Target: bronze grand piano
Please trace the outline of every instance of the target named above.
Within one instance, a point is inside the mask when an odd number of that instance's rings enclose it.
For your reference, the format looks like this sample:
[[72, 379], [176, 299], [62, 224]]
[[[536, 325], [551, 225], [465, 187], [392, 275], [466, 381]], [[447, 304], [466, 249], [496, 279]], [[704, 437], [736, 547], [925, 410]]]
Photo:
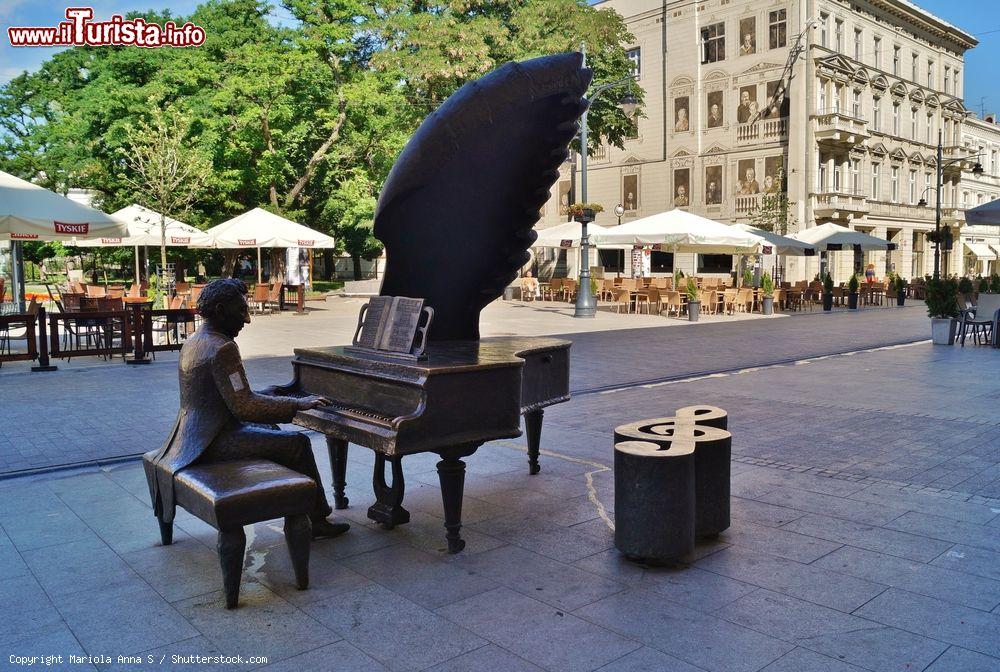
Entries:
[[[408, 522], [409, 514], [403, 506], [404, 482], [401, 462], [404, 455], [430, 451], [442, 456], [437, 466], [441, 487], [449, 552], [458, 553], [464, 546], [460, 533], [465, 464], [461, 459], [474, 453], [486, 441], [520, 436], [520, 414], [525, 416], [531, 474], [537, 473], [539, 444], [544, 406], [569, 400], [569, 341], [551, 338], [500, 337], [479, 340], [433, 342], [428, 346], [426, 362], [383, 362], [346, 353], [343, 347], [295, 349], [293, 382], [282, 391], [288, 394], [317, 394], [329, 398], [334, 405], [297, 413], [294, 423], [326, 434], [330, 453], [336, 509], [347, 508], [348, 500], [344, 494], [348, 443], [354, 443], [375, 450], [376, 459], [373, 482], [377, 502], [368, 509], [368, 517], [388, 528]], [[391, 464], [391, 485], [386, 483], [385, 463]]]

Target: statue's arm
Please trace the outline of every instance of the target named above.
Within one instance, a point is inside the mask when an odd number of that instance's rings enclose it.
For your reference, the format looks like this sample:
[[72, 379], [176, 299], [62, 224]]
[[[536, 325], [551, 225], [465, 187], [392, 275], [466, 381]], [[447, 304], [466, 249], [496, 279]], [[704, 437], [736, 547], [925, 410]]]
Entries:
[[217, 387], [230, 410], [236, 418], [243, 421], [265, 423], [290, 422], [296, 412], [302, 408], [302, 400], [294, 397], [276, 396], [255, 392], [251, 390], [239, 351], [235, 343], [231, 342], [223, 346], [214, 357], [212, 365], [213, 376]]

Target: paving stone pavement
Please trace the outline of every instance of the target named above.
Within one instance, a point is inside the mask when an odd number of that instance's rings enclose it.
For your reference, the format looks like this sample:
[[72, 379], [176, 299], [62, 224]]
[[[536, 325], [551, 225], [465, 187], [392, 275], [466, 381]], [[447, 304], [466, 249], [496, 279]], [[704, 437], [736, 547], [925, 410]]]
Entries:
[[[351, 530], [345, 537], [314, 543], [309, 591], [296, 591], [278, 520], [250, 527], [240, 610], [223, 610], [214, 529], [180, 511], [173, 546], [160, 547], [142, 469], [135, 463], [0, 480], [0, 604], [13, 605], [0, 620], [0, 666], [10, 666], [9, 654], [151, 655], [154, 665], [103, 663], [62, 669], [165, 669], [156, 663], [164, 655], [242, 655], [245, 668], [276, 670], [649, 670], [735, 672], [983, 671], [1000, 670], [1000, 355], [986, 348], [942, 348], [923, 343], [762, 367], [759, 353], [747, 347], [742, 371], [583, 394], [546, 412], [541, 474], [528, 477], [523, 439], [489, 443], [468, 459], [463, 554], [447, 556], [434, 456], [413, 456], [404, 461], [411, 522], [388, 532], [371, 525], [364, 514], [371, 501], [372, 452], [352, 447], [348, 472]], [[613, 545], [614, 500], [611, 429], [623, 421], [667, 415], [682, 405], [710, 402], [729, 410], [733, 440], [731, 528], [675, 566], [657, 569], [623, 560]], [[573, 384], [593, 387], [688, 373], [697, 349], [713, 348], [734, 363], [739, 345], [779, 338], [782, 330], [822, 322], [830, 337], [814, 330], [811, 349], [820, 353], [850, 343], [878, 346], [878, 338], [854, 338], [858, 315], [802, 317], [725, 326], [738, 336], [691, 330], [692, 340], [665, 339], [655, 328], [602, 342], [595, 333], [574, 362], [628, 342], [634, 360], [627, 371], [612, 368]], [[253, 360], [258, 380], [288, 365], [276, 358]], [[869, 323], [862, 332], [906, 336], [906, 325]], [[322, 440], [312, 437], [322, 474], [329, 473]], [[790, 337], [786, 351], [795, 357], [809, 349]], [[136, 436], [159, 432], [148, 420]], [[263, 666], [248, 663], [250, 655], [268, 657]], [[171, 665], [169, 669], [205, 669], [204, 665]]]
[[[602, 313], [594, 320], [575, 320], [565, 305], [494, 302], [484, 314], [483, 335], [521, 334], [526, 335], [561, 334], [572, 340], [571, 390], [577, 391], [713, 371], [866, 348], [925, 338], [929, 330], [922, 306], [826, 314], [819, 311], [786, 317], [707, 322], [694, 324], [655, 316]], [[0, 408], [4, 408], [4, 431], [0, 436], [0, 476], [76, 463], [105, 460], [139, 454], [159, 446], [171, 428], [177, 409], [176, 353], [158, 353], [156, 363], [138, 368], [92, 358], [57, 362], [58, 372], [31, 374], [29, 362], [10, 363], [0, 368]], [[330, 299], [306, 318], [287, 314], [255, 318], [238, 340], [253, 384], [260, 387], [290, 380], [292, 348], [349, 343], [361, 299]], [[592, 329], [583, 333], [562, 334], [571, 329]]]

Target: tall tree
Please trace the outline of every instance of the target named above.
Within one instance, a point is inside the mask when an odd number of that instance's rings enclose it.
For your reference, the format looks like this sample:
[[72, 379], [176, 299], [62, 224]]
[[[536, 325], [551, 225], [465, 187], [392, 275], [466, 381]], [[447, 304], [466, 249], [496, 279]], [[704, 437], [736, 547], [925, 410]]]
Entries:
[[139, 203], [160, 213], [161, 269], [165, 269], [167, 264], [166, 247], [166, 217], [181, 219], [204, 192], [211, 175], [211, 164], [190, 138], [191, 126], [190, 117], [172, 107], [164, 111], [154, 108], [149, 121], [144, 120], [126, 130], [126, 146], [121, 153], [125, 168], [121, 177], [132, 189]]

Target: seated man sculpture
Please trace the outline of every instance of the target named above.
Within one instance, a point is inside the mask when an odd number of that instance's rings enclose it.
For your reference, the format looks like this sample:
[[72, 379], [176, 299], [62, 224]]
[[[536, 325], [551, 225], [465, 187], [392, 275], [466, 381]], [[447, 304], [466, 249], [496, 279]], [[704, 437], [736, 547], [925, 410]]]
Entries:
[[279, 430], [270, 423], [290, 422], [297, 411], [316, 408], [331, 403], [320, 396], [297, 397], [277, 396], [272, 387], [259, 392], [251, 391], [235, 337], [250, 320], [246, 299], [247, 285], [241, 280], [229, 278], [212, 281], [198, 296], [197, 309], [205, 322], [182, 346], [179, 359], [180, 411], [169, 438], [152, 458], [156, 476], [152, 484], [155, 514], [165, 523], [173, 521], [175, 504], [173, 490], [173, 476], [191, 464], [249, 458], [267, 459], [309, 477], [317, 483], [317, 497], [310, 515], [313, 539], [338, 536], [350, 529], [347, 523], [332, 523], [326, 519], [333, 512], [326, 499], [309, 439], [300, 432]]

